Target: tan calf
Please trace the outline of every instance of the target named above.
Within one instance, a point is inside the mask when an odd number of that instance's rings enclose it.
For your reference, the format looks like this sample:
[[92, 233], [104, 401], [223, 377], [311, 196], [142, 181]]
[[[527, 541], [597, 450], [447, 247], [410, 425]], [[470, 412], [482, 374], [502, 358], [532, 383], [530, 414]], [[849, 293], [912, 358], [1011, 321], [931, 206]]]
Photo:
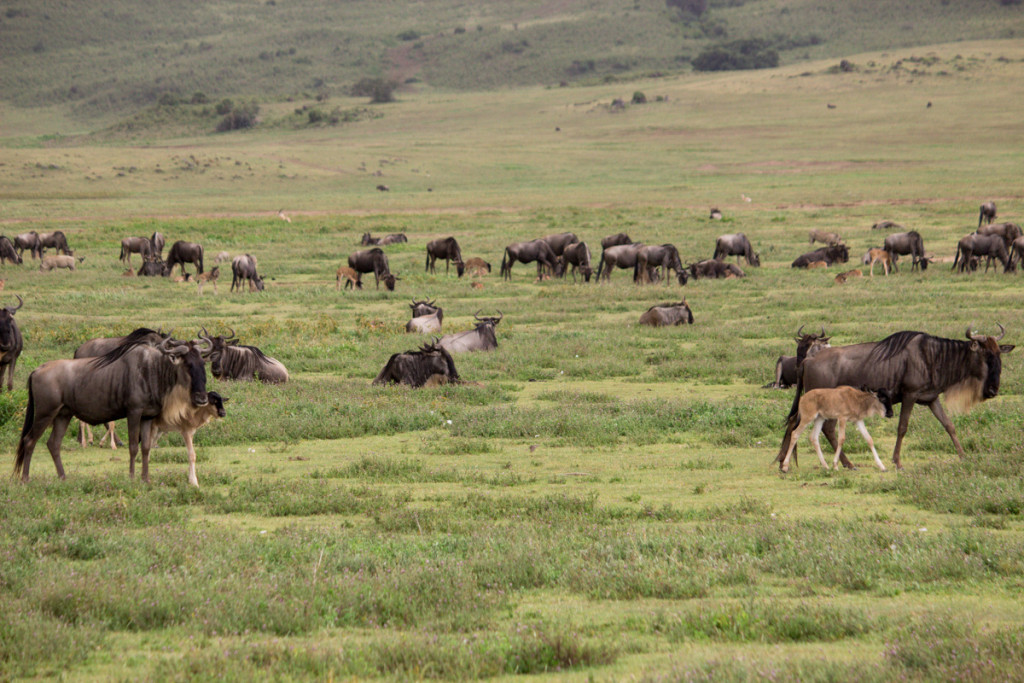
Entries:
[[189, 484], [198, 487], [195, 463], [196, 455], [193, 443], [193, 436], [197, 430], [215, 418], [223, 418], [226, 414], [223, 403], [227, 400], [214, 391], [207, 392], [208, 403], [200, 407], [193, 407], [187, 392], [176, 387], [165, 401], [161, 415], [152, 421], [149, 433], [149, 449], [154, 445], [161, 432], [177, 432], [181, 434], [185, 442], [189, 462], [188, 475]]
[[869, 259], [870, 263], [871, 276], [873, 277], [873, 269], [876, 262], [881, 262], [886, 276], [890, 273], [889, 272], [892, 267], [891, 256], [885, 249], [873, 248], [868, 251], [867, 258]]
[[847, 280], [855, 278], [862, 277], [863, 273], [860, 269], [855, 269], [843, 273], [837, 274], [834, 281], [838, 284], [844, 284]]
[[820, 444], [820, 432], [825, 421], [834, 419], [838, 421], [837, 445], [832, 467], [837, 469], [845, 437], [846, 422], [853, 421], [869, 445], [877, 466], [882, 471], [886, 470], [874, 446], [873, 441], [864, 424], [864, 420], [873, 416], [883, 415], [888, 418], [893, 416], [890, 395], [885, 389], [873, 393], [848, 386], [840, 386], [835, 388], [814, 389], [801, 396], [798, 407], [799, 423], [793, 433], [781, 467], [781, 472], [788, 472], [790, 458], [801, 433], [813, 423], [810, 437], [823, 468], [828, 469]]
[[215, 295], [217, 292], [217, 282], [219, 278], [219, 266], [215, 266], [210, 270], [197, 275], [195, 279], [197, 283], [198, 294], [201, 295], [204, 285], [208, 283], [213, 285]]
[[807, 264], [807, 269], [825, 268], [826, 270], [828, 267], [828, 263], [824, 261], [814, 261]]
[[342, 266], [337, 269], [336, 276], [336, 290], [342, 289], [342, 280], [345, 280], [345, 289], [353, 288], [356, 289], [362, 289], [361, 277], [359, 273], [352, 268], [346, 266]]
[[76, 262], [80, 262], [84, 261], [84, 257], [77, 258], [72, 255], [49, 255], [43, 257], [40, 267], [40, 271], [46, 272], [58, 268], [64, 268], [73, 271], [76, 269]]

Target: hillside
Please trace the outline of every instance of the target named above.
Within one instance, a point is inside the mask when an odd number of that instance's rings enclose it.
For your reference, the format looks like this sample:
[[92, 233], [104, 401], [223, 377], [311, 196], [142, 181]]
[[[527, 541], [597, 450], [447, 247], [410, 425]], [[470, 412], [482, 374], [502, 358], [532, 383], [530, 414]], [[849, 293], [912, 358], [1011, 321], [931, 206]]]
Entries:
[[484, 90], [512, 86], [587, 83], [690, 71], [690, 61], [711, 43], [752, 38], [767, 39], [783, 63], [945, 42], [1013, 37], [1024, 34], [1024, 12], [1003, 0], [848, 0], [711, 0], [701, 16], [683, 15], [662, 0], [552, 0], [548, 2], [436, 0], [426, 4], [388, 0], [326, 4], [312, 0], [217, 0], [170, 3], [141, 3], [119, 0], [97, 3], [70, 3], [57, 0], [10, 0], [0, 16], [0, 99], [16, 107], [60, 106], [78, 119], [124, 117], [168, 93], [187, 98], [199, 91], [209, 98], [252, 97], [265, 101], [342, 93], [362, 76], [389, 77], [405, 84], [459, 90]]

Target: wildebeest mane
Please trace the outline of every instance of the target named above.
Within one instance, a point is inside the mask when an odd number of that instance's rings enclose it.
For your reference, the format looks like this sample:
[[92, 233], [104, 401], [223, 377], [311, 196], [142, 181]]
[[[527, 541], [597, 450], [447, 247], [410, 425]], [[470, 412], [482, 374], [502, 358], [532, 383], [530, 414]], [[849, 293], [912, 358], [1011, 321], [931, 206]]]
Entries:
[[119, 360], [129, 352], [136, 347], [148, 345], [147, 337], [155, 331], [147, 328], [139, 328], [128, 335], [127, 335], [119, 345], [105, 354], [92, 359], [95, 368], [98, 369], [105, 367]]

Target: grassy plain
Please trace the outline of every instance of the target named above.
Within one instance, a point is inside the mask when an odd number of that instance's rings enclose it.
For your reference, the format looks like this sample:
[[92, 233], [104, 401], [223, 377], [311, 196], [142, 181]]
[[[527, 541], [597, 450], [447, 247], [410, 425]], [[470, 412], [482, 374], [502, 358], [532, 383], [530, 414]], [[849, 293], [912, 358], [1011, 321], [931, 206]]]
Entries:
[[[152, 486], [127, 480], [126, 453], [64, 445], [68, 480], [59, 483], [40, 446], [29, 485], [0, 483], [0, 665], [4, 677], [167, 680], [332, 678], [562, 680], [849, 680], [1024, 679], [1021, 429], [1024, 377], [1016, 351], [1005, 358], [1000, 396], [954, 421], [970, 459], [958, 463], [947, 436], [926, 411], [915, 411], [900, 473], [875, 471], [863, 443], [850, 435], [855, 472], [822, 473], [804, 448], [800, 469], [782, 478], [770, 466], [792, 394], [761, 389], [799, 325], [824, 325], [836, 343], [855, 343], [909, 328], [960, 339], [967, 327], [1007, 326], [1009, 344], [1024, 330], [1019, 275], [953, 275], [946, 266], [835, 285], [832, 272], [790, 270], [811, 228], [839, 231], [856, 257], [883, 238], [869, 226], [884, 217], [920, 231], [931, 254], [951, 257], [958, 238], [973, 228], [980, 201], [995, 199], [1004, 218], [1020, 222], [1019, 106], [1024, 100], [1024, 49], [1009, 41], [854, 56], [860, 72], [833, 75], [829, 61], [763, 73], [653, 80], [636, 84], [467, 94], [426, 91], [380, 109], [381, 116], [334, 128], [293, 130], [286, 123], [295, 104], [264, 107], [265, 130], [164, 139], [156, 127], [141, 135], [54, 137], [18, 109], [4, 113], [3, 233], [61, 228], [85, 261], [77, 272], [39, 273], [31, 264], [2, 266], [5, 299], [25, 297], [17, 316], [26, 339], [13, 393], [0, 396], [0, 443], [13, 454], [26, 400], [24, 377], [40, 362], [69, 355], [80, 341], [142, 325], [234, 331], [287, 364], [295, 380], [281, 387], [210, 383], [230, 397], [227, 419], [200, 432], [199, 491], [186, 487], [183, 447], [173, 438], [158, 449]], [[541, 282], [521, 263], [506, 284], [496, 274], [504, 244], [566, 229], [592, 244], [621, 229], [640, 241], [676, 243], [686, 262], [710, 256], [718, 233], [748, 234], [765, 264], [744, 279], [637, 288], [619, 271], [607, 286]], [[416, 391], [368, 386], [389, 355], [422, 342], [402, 333], [409, 299], [427, 296], [444, 305], [446, 332], [468, 327], [475, 310], [503, 311], [497, 352], [457, 358], [459, 373], [480, 385]], [[272, 281], [262, 295], [196, 293], [190, 285], [120, 276], [119, 238], [159, 230], [169, 238], [201, 241], [208, 254], [251, 252]], [[363, 234], [402, 231], [411, 241], [387, 248], [399, 291], [335, 292], [332, 274]], [[482, 287], [422, 271], [424, 241], [448, 234], [495, 266]], [[645, 307], [684, 295], [695, 311], [695, 326], [656, 331], [635, 325]], [[614, 111], [609, 103], [635, 89], [664, 100]], [[870, 428], [887, 461], [896, 423], [878, 421]], [[706, 219], [712, 204], [726, 213], [723, 223]]]

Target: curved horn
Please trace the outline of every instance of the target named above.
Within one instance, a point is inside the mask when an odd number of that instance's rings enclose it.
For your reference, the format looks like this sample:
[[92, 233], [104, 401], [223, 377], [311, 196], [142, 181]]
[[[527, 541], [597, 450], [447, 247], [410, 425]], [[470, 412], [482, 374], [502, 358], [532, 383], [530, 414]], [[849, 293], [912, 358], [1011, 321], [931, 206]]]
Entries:
[[200, 354], [204, 356], [210, 353], [213, 349], [214, 345], [212, 341], [209, 337], [202, 337], [198, 340], [199, 350]]
[[802, 330], [804, 326], [805, 325], [800, 325], [802, 326], [798, 329], [796, 337], [799, 340], [802, 336]]
[[19, 303], [17, 307], [13, 308], [12, 313], [13, 313], [20, 309], [23, 305], [23, 300], [21, 296], [16, 294], [16, 298], [18, 299]]
[[994, 340], [998, 342], [999, 341], [1005, 336], [1005, 328], [999, 323], [997, 323], [997, 325], [1000, 329], [1000, 333], [998, 336], [994, 337]]
[[499, 321], [503, 319], [503, 314], [499, 309], [498, 311], [498, 316], [499, 314], [498, 321], [501, 322]]
[[478, 309], [474, 314], [474, 318], [477, 320], [481, 320], [480, 316], [479, 318], [479, 313], [480, 313], [482, 309]]
[[972, 326], [968, 326], [966, 333], [966, 337], [974, 341], [981, 342], [985, 342], [985, 335], [979, 334], [974, 333]]
[[823, 324], [821, 327], [821, 332], [820, 337], [824, 338], [825, 336], [825, 332]]

